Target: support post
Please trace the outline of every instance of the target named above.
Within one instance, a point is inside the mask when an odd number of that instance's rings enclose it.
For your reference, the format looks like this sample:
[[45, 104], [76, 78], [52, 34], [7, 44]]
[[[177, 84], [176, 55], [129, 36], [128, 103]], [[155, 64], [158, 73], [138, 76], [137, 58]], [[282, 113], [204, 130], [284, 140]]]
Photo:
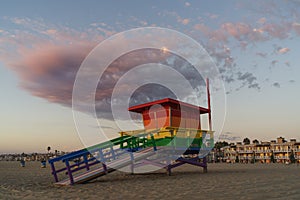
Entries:
[[84, 162], [86, 166], [87, 172], [90, 168], [89, 167], [87, 155], [88, 154], [84, 154], [83, 156]]
[[134, 156], [132, 151], [128, 152], [130, 153], [131, 163], [131, 174], [134, 174], [134, 163], [135, 165], [134, 160]]
[[212, 131], [212, 124], [211, 113], [211, 109], [210, 94], [209, 84], [209, 80], [207, 77], [206, 81], [207, 89], [207, 96], [208, 104], [208, 108], [209, 114], [208, 112], [209, 117], [208, 115], [209, 119], [209, 130]]
[[157, 149], [156, 144], [154, 137], [153, 133], [152, 135], [151, 133], [151, 138], [153, 146], [154, 151], [158, 150]]
[[105, 163], [106, 161], [106, 160], [103, 154], [103, 149], [101, 149], [103, 148], [99, 149], [100, 162], [102, 163], [103, 169], [106, 174], [108, 173], [107, 167]]
[[69, 163], [69, 162], [67, 159], [65, 162], [68, 174], [70, 180], [70, 184], [73, 185], [74, 183], [74, 181], [71, 169]]
[[55, 167], [53, 162], [50, 163], [50, 164], [52, 171], [53, 177], [54, 175], [55, 182], [58, 182], [58, 177], [56, 172]]
[[115, 161], [116, 157], [115, 152], [112, 145], [111, 147], [110, 145], [110, 150], [113, 158]]
[[203, 166], [204, 164], [203, 171], [205, 173], [207, 173], [208, 169], [207, 171], [207, 157], [204, 157], [203, 160]]
[[168, 176], [171, 176], [171, 166], [170, 165], [172, 164], [168, 163], [168, 165], [166, 167], [166, 171]]

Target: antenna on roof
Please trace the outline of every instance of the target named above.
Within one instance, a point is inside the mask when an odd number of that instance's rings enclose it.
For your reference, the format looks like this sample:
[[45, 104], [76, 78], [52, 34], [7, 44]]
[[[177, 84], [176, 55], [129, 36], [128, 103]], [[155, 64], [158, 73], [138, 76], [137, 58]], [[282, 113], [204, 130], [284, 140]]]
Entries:
[[211, 110], [210, 95], [209, 84], [209, 80], [210, 79], [206, 78], [207, 93], [208, 107], [208, 112], [209, 110], [208, 114], [209, 126], [209, 130], [212, 131], [212, 127], [211, 114]]

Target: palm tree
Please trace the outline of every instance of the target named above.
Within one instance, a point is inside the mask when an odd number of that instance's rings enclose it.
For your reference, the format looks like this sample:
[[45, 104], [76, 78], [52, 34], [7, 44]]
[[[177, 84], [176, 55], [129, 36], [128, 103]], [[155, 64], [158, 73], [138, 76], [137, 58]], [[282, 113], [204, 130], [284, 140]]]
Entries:
[[225, 141], [222, 142], [218, 141], [220, 142], [216, 142], [215, 145], [215, 149], [220, 150], [221, 148], [229, 145], [230, 144]]
[[50, 153], [51, 148], [52, 147], [48, 146], [47, 149], [49, 155], [49, 151]]
[[256, 139], [251, 142], [254, 144], [259, 144], [259, 141]]
[[251, 144], [250, 143], [250, 139], [248, 138], [244, 138], [243, 142], [244, 144], [245, 145]]

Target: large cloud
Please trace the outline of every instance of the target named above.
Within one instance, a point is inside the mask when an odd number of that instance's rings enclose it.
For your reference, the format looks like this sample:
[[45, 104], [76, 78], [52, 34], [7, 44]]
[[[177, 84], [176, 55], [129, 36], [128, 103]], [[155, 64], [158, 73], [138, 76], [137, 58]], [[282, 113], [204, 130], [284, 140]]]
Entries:
[[10, 67], [15, 71], [20, 78], [20, 86], [31, 93], [33, 95], [46, 99], [51, 102], [59, 103], [65, 105], [70, 105], [71, 101], [73, 84], [75, 79], [76, 73], [81, 63], [92, 48], [93, 44], [88, 43], [82, 44], [73, 44], [65, 46], [56, 46], [48, 44], [46, 45], [42, 45], [37, 49], [22, 51], [20, 53], [21, 59], [10, 62]]
[[[72, 91], [77, 72], [82, 62], [97, 43], [87, 40], [83, 40], [76, 42], [59, 44], [55, 44], [48, 42], [41, 42], [39, 39], [39, 42], [28, 48], [21, 47], [17, 46], [17, 55], [10, 55], [10, 59], [2, 59], [10, 69], [14, 70], [19, 77], [20, 82], [19, 86], [33, 95], [48, 100], [48, 101], [70, 107], [72, 104]], [[173, 67], [188, 80], [194, 88], [204, 84], [201, 77], [190, 64], [181, 58], [173, 54], [165, 52], [159, 49], [144, 49], [127, 53], [114, 61], [107, 67], [100, 80], [95, 97], [98, 117], [112, 119], [111, 110], [111, 96], [114, 88], [119, 79], [127, 72], [136, 66], [148, 63], [159, 63]], [[176, 98], [172, 92], [161, 86], [156, 84], [151, 84], [140, 88], [138, 93], [134, 94], [131, 100], [131, 105], [142, 103], [152, 100], [162, 99], [167, 97]], [[183, 93], [185, 90], [180, 83], [173, 80], [176, 85]], [[85, 112], [84, 102], [81, 111]], [[130, 85], [126, 88], [130, 91]], [[172, 75], [165, 75], [166, 78]]]

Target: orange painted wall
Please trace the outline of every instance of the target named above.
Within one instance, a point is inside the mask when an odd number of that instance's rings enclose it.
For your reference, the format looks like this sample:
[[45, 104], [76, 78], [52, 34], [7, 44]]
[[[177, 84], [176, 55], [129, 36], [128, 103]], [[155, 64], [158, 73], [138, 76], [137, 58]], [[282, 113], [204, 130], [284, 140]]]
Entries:
[[201, 129], [200, 119], [200, 115], [199, 111], [191, 109], [182, 109], [182, 111], [179, 110], [181, 109], [177, 106], [171, 107], [171, 118], [170, 115], [170, 106], [168, 105], [164, 105], [164, 106], [152, 109], [150, 110], [152, 111], [146, 110], [143, 113], [143, 121], [145, 129], [153, 129], [171, 126], [174, 127], [190, 128], [195, 129]]
[[168, 107], [164, 108], [160, 108], [162, 107], [158, 108], [151, 109], [151, 112], [148, 111], [150, 110], [145, 110], [143, 113], [143, 121], [145, 129], [154, 129], [163, 127], [170, 126], [169, 119], [170, 119], [169, 116]]

